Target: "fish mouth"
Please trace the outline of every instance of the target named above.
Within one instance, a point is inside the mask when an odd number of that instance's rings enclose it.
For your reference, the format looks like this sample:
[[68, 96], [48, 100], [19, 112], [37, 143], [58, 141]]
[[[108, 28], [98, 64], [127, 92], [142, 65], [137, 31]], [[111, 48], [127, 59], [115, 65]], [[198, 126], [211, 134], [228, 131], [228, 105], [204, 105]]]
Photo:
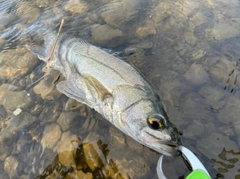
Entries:
[[180, 155], [179, 150], [179, 148], [180, 144], [170, 141], [165, 143], [161, 143], [164, 145], [164, 150], [165, 148], [166, 153], [163, 152], [163, 154], [168, 156], [175, 157]]

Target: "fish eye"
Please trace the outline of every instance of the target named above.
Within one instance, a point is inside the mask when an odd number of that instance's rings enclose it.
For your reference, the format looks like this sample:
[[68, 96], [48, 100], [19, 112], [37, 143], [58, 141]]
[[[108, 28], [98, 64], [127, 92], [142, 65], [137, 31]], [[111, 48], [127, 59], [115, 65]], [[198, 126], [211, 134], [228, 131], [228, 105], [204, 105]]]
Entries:
[[162, 116], [158, 115], [153, 115], [147, 118], [147, 122], [150, 128], [155, 129], [155, 130], [164, 128], [164, 120], [165, 120]]

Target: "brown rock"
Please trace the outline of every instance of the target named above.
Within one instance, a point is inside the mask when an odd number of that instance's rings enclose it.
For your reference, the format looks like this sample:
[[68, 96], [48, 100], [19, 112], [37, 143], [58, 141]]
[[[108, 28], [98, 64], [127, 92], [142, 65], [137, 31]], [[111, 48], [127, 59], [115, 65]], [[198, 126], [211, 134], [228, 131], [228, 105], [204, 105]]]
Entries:
[[59, 153], [66, 151], [71, 151], [78, 147], [78, 142], [79, 144], [80, 140], [75, 134], [73, 134], [69, 131], [62, 133], [61, 137], [56, 146], [54, 149], [55, 152], [56, 150], [58, 154]]
[[28, 23], [30, 23], [34, 21], [39, 15], [40, 14], [40, 10], [38, 8], [31, 6], [34, 5], [30, 2], [26, 1], [19, 1], [18, 4], [17, 15], [24, 21]]
[[74, 156], [76, 151], [77, 150], [73, 150], [69, 151], [65, 151], [58, 153], [57, 158], [58, 156], [58, 162], [62, 164], [60, 165], [67, 166], [75, 166], [76, 164]]
[[41, 95], [42, 98], [45, 99], [51, 99], [58, 98], [61, 94], [56, 88], [56, 82], [59, 78], [60, 73], [59, 72], [55, 70], [51, 70], [50, 73], [50, 75], [45, 76], [33, 89], [35, 93]]
[[136, 35], [142, 38], [148, 36], [148, 35], [152, 35], [156, 34], [156, 29], [155, 29], [153, 21], [149, 20], [148, 20], [143, 23], [144, 25], [140, 27], [138, 27], [136, 31]]
[[58, 119], [57, 122], [61, 127], [63, 131], [65, 131], [71, 127], [72, 126], [70, 126], [75, 117], [79, 115], [79, 112], [73, 112], [69, 111], [71, 112], [65, 112], [61, 113], [61, 114]]
[[10, 156], [6, 158], [4, 162], [4, 169], [7, 174], [8, 172], [9, 177], [11, 178], [15, 176], [16, 178], [18, 175], [17, 169], [18, 167], [18, 162], [16, 158], [12, 156]]
[[31, 96], [25, 91], [20, 91], [17, 86], [12, 85], [8, 84], [2, 84], [0, 87], [0, 105], [3, 105], [6, 110], [10, 110], [12, 111], [16, 109], [16, 108], [20, 108], [24, 109], [29, 107], [33, 102], [31, 99]]
[[47, 147], [45, 148], [50, 148], [52, 149], [56, 144], [60, 138], [61, 136], [61, 130], [59, 125], [52, 123], [54, 124], [47, 125], [44, 130], [42, 140], [41, 138], [41, 143], [44, 148]]
[[230, 68], [229, 70], [230, 65], [228, 61], [226, 60], [218, 60], [214, 65], [210, 67], [209, 72], [210, 75], [214, 82], [217, 83], [227, 82], [228, 78], [228, 74], [230, 73]]
[[2, 53], [0, 55], [0, 76], [4, 76], [9, 78], [11, 79], [22, 76], [26, 74], [33, 69], [38, 60], [36, 56], [26, 50], [26, 48], [16, 48], [18, 49], [13, 49], [6, 51], [8, 52]]
[[113, 47], [118, 45], [122, 43], [122, 41], [121, 39], [123, 35], [121, 31], [117, 29], [115, 29], [109, 26], [105, 25], [95, 25], [91, 27], [91, 43], [95, 44], [96, 45], [108, 47]]
[[86, 162], [91, 170], [94, 171], [98, 168], [101, 168], [103, 165], [103, 163], [97, 152], [97, 151], [91, 143], [83, 143], [83, 151], [85, 158]]
[[92, 173], [87, 172], [89, 173], [85, 173], [82, 171], [75, 171], [72, 173], [68, 173], [68, 176], [67, 174], [66, 179], [93, 179], [93, 177]]
[[84, 1], [74, 0], [70, 0], [65, 2], [67, 3], [64, 5], [64, 9], [71, 12], [72, 13], [82, 13], [87, 11], [88, 9], [87, 5]]

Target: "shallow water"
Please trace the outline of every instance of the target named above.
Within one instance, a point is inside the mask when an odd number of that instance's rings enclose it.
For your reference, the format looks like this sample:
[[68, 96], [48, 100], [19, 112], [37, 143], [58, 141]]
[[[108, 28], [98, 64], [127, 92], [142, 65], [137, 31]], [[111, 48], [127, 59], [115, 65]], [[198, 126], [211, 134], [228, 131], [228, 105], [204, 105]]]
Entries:
[[[240, 178], [240, 155], [239, 148], [240, 126], [239, 122], [240, 108], [239, 78], [240, 48], [240, 1], [232, 0], [227, 2], [219, 0], [193, 1], [123, 0], [112, 1], [108, 0], [90, 1], [36, 0], [0, 0], [0, 110], [0, 178], [85, 178], [157, 178], [156, 171], [156, 166], [159, 154], [137, 143], [115, 128], [92, 109], [68, 98], [56, 90], [55, 84], [63, 78], [57, 71], [51, 70], [50, 75], [41, 78], [46, 72], [45, 64], [39, 60], [26, 49], [26, 44], [33, 44], [40, 43], [42, 37], [36, 36], [34, 32], [44, 28], [53, 28], [57, 30], [61, 19], [65, 19], [63, 31], [72, 36], [78, 37], [118, 55], [127, 60], [137, 68], [156, 88], [165, 106], [171, 122], [175, 124], [182, 133], [183, 144], [194, 152], [204, 164], [213, 178]], [[181, 160], [168, 158], [165, 163], [164, 169], [168, 178], [184, 178], [189, 172]]]

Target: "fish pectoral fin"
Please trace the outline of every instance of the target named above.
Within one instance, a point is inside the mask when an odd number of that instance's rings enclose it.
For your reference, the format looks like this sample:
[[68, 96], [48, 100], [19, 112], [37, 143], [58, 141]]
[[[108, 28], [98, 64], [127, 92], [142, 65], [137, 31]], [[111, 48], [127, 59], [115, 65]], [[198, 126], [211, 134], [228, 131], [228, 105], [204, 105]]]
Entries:
[[109, 92], [107, 88], [99, 81], [94, 77], [88, 74], [85, 74], [84, 77], [85, 83], [88, 89], [88, 90], [92, 91], [92, 94], [96, 95], [95, 98], [97, 98], [103, 101], [106, 95], [107, 96], [112, 96], [111, 92]]
[[76, 100], [79, 102], [83, 103], [89, 106], [91, 106], [90, 102], [87, 100], [85, 96], [86, 96], [83, 90], [79, 88], [78, 87], [74, 82], [64, 81], [59, 82], [56, 86], [57, 88], [57, 89], [68, 97]]
[[29, 51], [35, 55], [38, 56], [39, 59], [45, 61], [47, 60], [47, 55], [46, 50], [43, 46], [37, 45], [28, 45], [26, 46]]

